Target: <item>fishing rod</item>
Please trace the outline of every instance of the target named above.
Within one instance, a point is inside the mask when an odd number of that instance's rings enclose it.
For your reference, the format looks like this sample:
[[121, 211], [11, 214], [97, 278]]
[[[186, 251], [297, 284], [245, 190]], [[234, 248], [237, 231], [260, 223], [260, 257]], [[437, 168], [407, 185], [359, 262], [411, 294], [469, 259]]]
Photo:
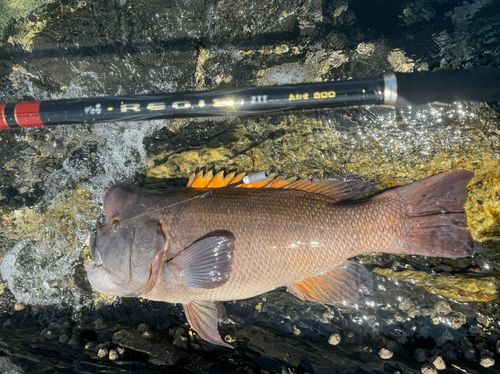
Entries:
[[163, 94], [88, 98], [0, 104], [0, 130], [73, 124], [170, 118], [186, 118], [216, 116], [239, 116], [306, 109], [339, 108], [374, 105], [396, 108], [424, 104], [432, 102], [451, 103], [455, 101], [471, 101], [486, 102], [500, 100], [500, 68], [478, 67], [470, 69], [449, 71], [407, 73], [393, 73], [383, 76], [343, 81], [285, 85], [207, 91], [168, 93]]

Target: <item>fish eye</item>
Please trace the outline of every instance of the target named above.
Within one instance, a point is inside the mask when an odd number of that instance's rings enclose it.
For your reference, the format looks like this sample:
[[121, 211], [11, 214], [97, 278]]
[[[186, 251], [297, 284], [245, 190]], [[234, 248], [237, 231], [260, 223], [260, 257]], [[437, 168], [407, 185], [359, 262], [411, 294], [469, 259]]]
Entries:
[[113, 230], [114, 231], [118, 231], [120, 227], [120, 220], [118, 218], [114, 218], [112, 221], [111, 225]]

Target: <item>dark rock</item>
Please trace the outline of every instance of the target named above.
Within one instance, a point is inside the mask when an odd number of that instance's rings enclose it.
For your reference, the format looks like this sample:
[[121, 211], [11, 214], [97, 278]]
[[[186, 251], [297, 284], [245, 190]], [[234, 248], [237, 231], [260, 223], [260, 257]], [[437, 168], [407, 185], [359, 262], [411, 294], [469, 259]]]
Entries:
[[477, 358], [477, 354], [476, 350], [472, 348], [469, 348], [464, 351], [464, 356], [465, 360], [470, 361], [475, 361]]
[[102, 349], [108, 350], [110, 346], [111, 343], [109, 342], [105, 342], [96, 345], [93, 350], [97, 353]]
[[107, 325], [103, 320], [103, 319], [100, 318], [95, 321], [94, 320], [93, 326], [94, 324], [94, 329], [99, 330], [104, 329], [108, 326]]
[[69, 341], [69, 337], [65, 334], [61, 335], [60, 335], [58, 340], [59, 342], [64, 344], [68, 342]]
[[428, 350], [420, 348], [417, 348], [414, 353], [414, 358], [419, 362], [423, 362], [427, 361], [430, 355], [430, 353]]
[[188, 334], [189, 328], [186, 326], [179, 326], [175, 331], [173, 342], [174, 345], [180, 348], [187, 350], [189, 346], [189, 341]]
[[158, 334], [154, 339], [146, 340], [141, 338], [141, 333], [136, 330], [123, 330], [114, 334], [112, 340], [113, 344], [119, 345], [139, 352], [143, 352], [147, 354], [158, 364], [169, 366], [175, 365], [185, 354], [180, 349], [173, 345], [171, 341], [165, 336]]
[[150, 327], [147, 324], [143, 323], [139, 325], [137, 330], [142, 333], [147, 332], [145, 331], [150, 331]]

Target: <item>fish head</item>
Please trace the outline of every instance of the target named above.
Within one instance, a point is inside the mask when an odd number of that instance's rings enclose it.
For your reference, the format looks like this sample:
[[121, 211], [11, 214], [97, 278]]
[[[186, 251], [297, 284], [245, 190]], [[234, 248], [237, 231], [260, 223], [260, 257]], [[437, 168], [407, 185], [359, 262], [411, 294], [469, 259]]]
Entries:
[[156, 220], [154, 214], [148, 214], [148, 209], [153, 208], [161, 197], [130, 185], [119, 184], [111, 188], [106, 194], [104, 200], [104, 206], [106, 217], [104, 224], [90, 235], [89, 245], [92, 261], [85, 264], [89, 280], [94, 289], [104, 294], [126, 297], [137, 296], [144, 292], [144, 287], [150, 278], [152, 264], [157, 255], [162, 252], [166, 244], [165, 236], [160, 222]]

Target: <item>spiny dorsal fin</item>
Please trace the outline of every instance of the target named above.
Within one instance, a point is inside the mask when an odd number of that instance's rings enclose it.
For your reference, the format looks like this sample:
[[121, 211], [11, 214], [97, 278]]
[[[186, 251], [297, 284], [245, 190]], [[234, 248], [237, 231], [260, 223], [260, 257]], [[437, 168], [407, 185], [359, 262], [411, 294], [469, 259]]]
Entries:
[[[374, 183], [358, 177], [353, 177], [349, 180], [330, 181], [332, 180], [315, 183], [304, 180], [298, 180], [294, 177], [290, 178], [286, 178], [282, 176], [275, 177], [274, 172], [265, 181], [248, 184], [243, 184], [236, 187], [249, 188], [274, 188], [295, 189], [307, 192], [321, 194], [329, 197], [337, 201], [348, 200], [367, 193], [373, 189]], [[246, 173], [241, 173], [237, 175], [233, 172], [224, 177], [223, 170], [215, 175], [210, 171], [204, 174], [201, 170], [200, 172], [191, 174], [187, 187], [197, 189], [218, 188], [227, 186], [227, 185], [236, 183], [242, 180]]]

